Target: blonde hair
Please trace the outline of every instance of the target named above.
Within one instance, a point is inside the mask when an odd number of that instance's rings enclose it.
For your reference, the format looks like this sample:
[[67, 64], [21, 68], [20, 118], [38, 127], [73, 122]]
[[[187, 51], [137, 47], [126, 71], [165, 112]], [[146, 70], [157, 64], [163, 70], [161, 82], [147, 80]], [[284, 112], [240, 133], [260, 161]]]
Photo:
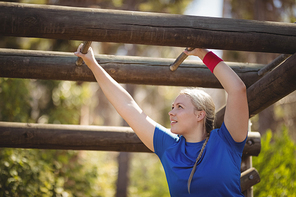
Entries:
[[197, 166], [197, 164], [202, 155], [203, 152], [208, 141], [210, 136], [210, 132], [212, 131], [214, 127], [215, 107], [214, 103], [212, 99], [208, 94], [201, 90], [196, 88], [188, 88], [181, 91], [180, 94], [183, 94], [189, 97], [196, 110], [201, 111], [205, 111], [206, 114], [204, 120], [207, 135], [206, 139], [196, 160], [189, 177], [187, 185], [189, 194], [190, 194], [190, 188], [191, 182]]
[[214, 126], [215, 110], [215, 106], [213, 101], [210, 95], [209, 95], [203, 91], [197, 88], [186, 88], [179, 93], [182, 94], [183, 94], [189, 97], [196, 110], [201, 111], [205, 111], [206, 114], [205, 119], [205, 123], [206, 131], [208, 134], [213, 130]]

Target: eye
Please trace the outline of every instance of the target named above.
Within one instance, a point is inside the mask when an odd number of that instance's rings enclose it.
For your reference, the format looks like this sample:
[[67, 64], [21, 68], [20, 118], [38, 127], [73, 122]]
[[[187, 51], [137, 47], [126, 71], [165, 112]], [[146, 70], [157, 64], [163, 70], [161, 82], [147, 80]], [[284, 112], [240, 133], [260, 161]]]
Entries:
[[179, 110], [180, 109], [182, 109], [184, 108], [180, 105], [178, 105]]

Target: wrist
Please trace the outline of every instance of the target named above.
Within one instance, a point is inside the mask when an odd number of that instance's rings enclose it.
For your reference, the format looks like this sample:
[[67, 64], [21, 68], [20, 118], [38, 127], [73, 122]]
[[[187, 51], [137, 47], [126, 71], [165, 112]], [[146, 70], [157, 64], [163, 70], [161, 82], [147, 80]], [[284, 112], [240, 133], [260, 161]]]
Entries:
[[203, 60], [207, 53], [210, 52], [210, 51], [206, 49], [198, 48], [197, 51], [196, 55], [202, 60]]
[[204, 58], [202, 59], [204, 64], [209, 68], [212, 73], [213, 73], [215, 67], [216, 67], [219, 62], [224, 61], [216, 55], [211, 51], [209, 51], [209, 52], [205, 54]]

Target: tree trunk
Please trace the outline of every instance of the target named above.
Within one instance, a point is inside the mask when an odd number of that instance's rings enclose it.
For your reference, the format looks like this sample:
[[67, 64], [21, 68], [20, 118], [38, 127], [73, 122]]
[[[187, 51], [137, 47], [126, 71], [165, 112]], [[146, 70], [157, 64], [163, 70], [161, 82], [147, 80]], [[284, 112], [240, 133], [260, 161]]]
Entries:
[[118, 175], [116, 187], [116, 197], [127, 197], [128, 191], [127, 191], [129, 183], [129, 168], [131, 153], [127, 152], [120, 152], [117, 159], [118, 159]]
[[[116, 197], [127, 197], [128, 192], [129, 178], [129, 169], [131, 153], [125, 152], [120, 152], [118, 158], [118, 175], [117, 182]], [[127, 92], [133, 97], [134, 97], [134, 94], [136, 87], [135, 85], [127, 84], [126, 87]], [[127, 55], [136, 55], [137, 53], [137, 49], [136, 45], [132, 45], [132, 47], [128, 50]], [[122, 125], [125, 126], [129, 126], [125, 120], [123, 120]]]

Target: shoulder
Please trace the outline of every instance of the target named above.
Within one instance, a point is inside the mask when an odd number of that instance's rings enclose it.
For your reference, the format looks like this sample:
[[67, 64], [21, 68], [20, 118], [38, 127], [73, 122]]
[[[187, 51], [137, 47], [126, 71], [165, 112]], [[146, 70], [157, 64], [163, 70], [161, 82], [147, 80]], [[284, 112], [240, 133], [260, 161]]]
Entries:
[[169, 130], [171, 129], [168, 129], [162, 126], [163, 125], [156, 124], [154, 134], [154, 141], [167, 141], [173, 143], [179, 140], [179, 139], [178, 135], [174, 134]]
[[158, 155], [165, 151], [165, 149], [166, 149], [173, 144], [179, 141], [179, 139], [178, 135], [174, 134], [168, 129], [162, 126], [163, 125], [156, 124], [153, 139], [153, 144], [155, 153]]
[[243, 150], [246, 142], [246, 137], [245, 140], [241, 142], [237, 142], [233, 139], [224, 122], [223, 123], [220, 128], [216, 129], [215, 129], [212, 131], [214, 135], [218, 136], [221, 140], [223, 140], [225, 144], [233, 150], [237, 152], [242, 153]]

